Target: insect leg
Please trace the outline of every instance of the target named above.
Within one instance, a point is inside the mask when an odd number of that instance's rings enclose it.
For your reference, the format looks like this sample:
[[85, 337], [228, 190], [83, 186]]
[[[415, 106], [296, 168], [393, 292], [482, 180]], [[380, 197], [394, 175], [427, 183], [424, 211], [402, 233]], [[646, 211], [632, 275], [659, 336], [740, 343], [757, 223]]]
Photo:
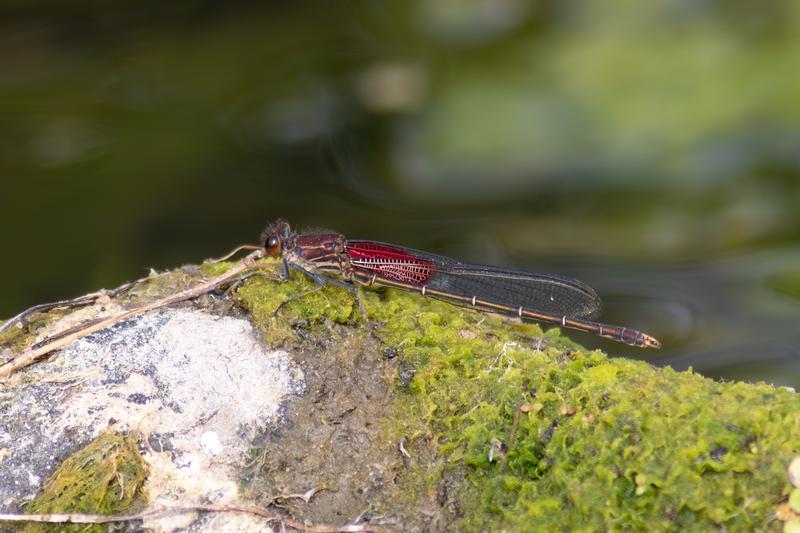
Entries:
[[376, 334], [374, 326], [368, 317], [365, 305], [357, 284], [328, 277], [310, 271], [292, 262], [284, 261], [285, 268], [287, 268], [287, 279], [288, 277], [288, 266], [301, 272], [319, 284], [313, 288], [294, 295], [280, 304], [273, 313], [275, 314], [284, 305], [293, 300], [322, 289], [326, 285], [330, 284], [342, 287], [353, 293], [359, 308], [361, 314], [373, 337], [383, 344], [383, 340]]
[[284, 260], [284, 268], [286, 271], [287, 280], [288, 278], [288, 268], [290, 267], [297, 270], [321, 285], [325, 285], [329, 284], [336, 285], [351, 291], [355, 290], [355, 286], [351, 283], [328, 277], [308, 270], [297, 264], [289, 262]]
[[317, 285], [312, 288], [293, 295], [282, 302], [273, 310], [273, 315], [277, 315], [280, 309], [287, 304], [295, 300], [322, 289], [329, 284], [337, 285], [347, 289], [352, 292], [355, 288], [352, 284], [329, 278], [310, 271], [297, 264], [288, 261], [284, 259], [283, 264], [283, 273], [279, 273], [279, 278], [283, 281], [288, 280], [289, 274], [289, 267], [297, 270], [313, 280]]

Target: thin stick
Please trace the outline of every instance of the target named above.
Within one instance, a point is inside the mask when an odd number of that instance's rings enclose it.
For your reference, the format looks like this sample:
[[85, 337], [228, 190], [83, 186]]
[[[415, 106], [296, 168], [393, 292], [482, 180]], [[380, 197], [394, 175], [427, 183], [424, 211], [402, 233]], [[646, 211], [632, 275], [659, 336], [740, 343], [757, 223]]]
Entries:
[[107, 297], [114, 297], [129, 289], [135, 285], [151, 278], [140, 278], [140, 279], [126, 283], [114, 289], [110, 290], [103, 289], [99, 291], [85, 295], [72, 299], [62, 300], [54, 302], [35, 305], [21, 312], [8, 320], [0, 326], [0, 333], [7, 331], [13, 325], [23, 321], [36, 312], [42, 312], [61, 307], [73, 307], [92, 304], [96, 303], [100, 298]]
[[16, 323], [21, 322], [34, 313], [40, 311], [45, 311], [64, 306], [76, 306], [94, 303], [100, 296], [98, 292], [73, 299], [35, 305], [8, 319], [0, 328], [0, 333], [7, 331], [10, 327]]
[[257, 245], [240, 245], [227, 254], [219, 258], [211, 259], [207, 260], [206, 263], [214, 264], [225, 261], [234, 255], [243, 250], [258, 250], [262, 248]]
[[248, 255], [239, 263], [223, 274], [212, 278], [206, 282], [148, 304], [119, 313], [67, 335], [21, 354], [0, 367], [0, 382], [4, 381], [14, 372], [31, 364], [39, 358], [76, 340], [106, 328], [121, 321], [161, 307], [185, 300], [196, 298], [235, 278], [243, 272], [254, 267], [255, 260], [262, 258], [264, 254], [263, 250], [256, 250]]
[[183, 514], [193, 512], [227, 512], [251, 514], [262, 517], [269, 521], [278, 521], [298, 530], [317, 533], [360, 532], [378, 532], [385, 531], [382, 527], [368, 525], [350, 524], [342, 526], [313, 525], [280, 515], [262, 507], [249, 506], [199, 504], [194, 505], [159, 508], [131, 515], [103, 515], [74, 513], [48, 514], [0, 514], [0, 522], [30, 522], [100, 524], [116, 522], [124, 522], [142, 520], [149, 518], [159, 518], [176, 514]]

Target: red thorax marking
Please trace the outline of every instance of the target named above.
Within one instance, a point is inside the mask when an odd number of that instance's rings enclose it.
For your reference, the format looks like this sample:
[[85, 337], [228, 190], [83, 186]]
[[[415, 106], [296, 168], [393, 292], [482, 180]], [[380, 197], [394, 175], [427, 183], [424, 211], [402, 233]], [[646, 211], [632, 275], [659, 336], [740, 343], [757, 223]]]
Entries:
[[429, 262], [409, 254], [402, 249], [381, 244], [360, 242], [346, 244], [346, 252], [353, 266], [369, 270], [388, 278], [416, 285], [422, 285], [432, 276], [433, 269]]

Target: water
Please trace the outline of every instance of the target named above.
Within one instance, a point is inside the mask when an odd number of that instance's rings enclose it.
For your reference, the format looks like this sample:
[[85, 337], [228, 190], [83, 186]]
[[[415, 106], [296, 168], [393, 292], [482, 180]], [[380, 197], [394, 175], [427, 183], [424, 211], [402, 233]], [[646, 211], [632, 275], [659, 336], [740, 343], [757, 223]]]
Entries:
[[169, 268], [219, 255], [241, 242], [254, 242], [266, 222], [283, 216], [299, 227], [328, 227], [356, 238], [384, 240], [468, 260], [573, 276], [593, 285], [605, 301], [604, 321], [631, 325], [663, 340], [660, 352], [638, 350], [571, 332], [583, 345], [722, 378], [800, 386], [798, 315], [800, 311], [800, 121], [796, 3], [786, 0], [753, 9], [748, 2], [612, 2], [596, 13], [590, 2], [529, 4], [523, 2], [474, 0], [457, 2], [300, 2], [287, 6], [172, 4], [167, 13], [148, 12], [131, 5], [102, 6], [74, 1], [52, 9], [10, 4], [0, 8], [0, 220], [4, 243], [0, 316], [9, 316], [28, 306], [114, 286], [145, 274], [148, 268]]

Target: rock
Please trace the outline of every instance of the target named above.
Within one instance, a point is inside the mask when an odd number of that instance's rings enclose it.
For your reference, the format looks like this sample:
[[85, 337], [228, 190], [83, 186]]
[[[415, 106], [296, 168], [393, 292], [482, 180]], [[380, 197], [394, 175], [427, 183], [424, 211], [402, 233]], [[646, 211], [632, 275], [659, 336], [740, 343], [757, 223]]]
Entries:
[[[792, 391], [762, 383], [723, 382], [581, 348], [554, 327], [545, 332], [536, 324], [508, 321], [401, 291], [364, 291], [362, 297], [373, 327], [366, 327], [350, 291], [330, 286], [319, 290], [301, 274], [281, 283], [263, 276], [250, 278], [233, 291], [196, 298], [193, 303], [209, 311], [170, 309], [142, 315], [85, 338], [17, 373], [0, 395], [0, 506], [13, 512], [41, 488], [43, 478], [103, 430], [133, 435], [149, 472], [141, 493], [149, 509], [172, 504], [213, 503], [257, 505], [283, 517], [283, 525], [259, 517], [224, 513], [182, 515], [143, 524], [158, 530], [246, 530], [305, 526], [423, 530], [718, 529], [748, 531], [765, 529], [787, 506], [787, 469], [800, 437], [800, 396]], [[151, 302], [230, 267], [218, 264], [153, 277], [106, 305], [127, 309]], [[15, 353], [62, 326], [92, 317], [93, 310], [51, 312], [0, 338]]]
[[[13, 512], [40, 490], [40, 484], [66, 456], [104, 431], [132, 432], [141, 436], [143, 457], [151, 469], [143, 491], [153, 507], [190, 503], [236, 503], [239, 497], [237, 470], [247, 459], [249, 444], [255, 435], [280, 422], [281, 402], [304, 389], [303, 374], [284, 351], [264, 349], [248, 320], [216, 316], [197, 310], [165, 309], [136, 317], [74, 342], [49, 361], [34, 364], [17, 384], [0, 390], [0, 449], [4, 450], [0, 464], [0, 511]], [[253, 518], [239, 514], [220, 514], [206, 517], [200, 530], [217, 530], [223, 526], [254, 530]], [[179, 515], [144, 525], [165, 531], [188, 526], [197, 517], [190, 515]]]

